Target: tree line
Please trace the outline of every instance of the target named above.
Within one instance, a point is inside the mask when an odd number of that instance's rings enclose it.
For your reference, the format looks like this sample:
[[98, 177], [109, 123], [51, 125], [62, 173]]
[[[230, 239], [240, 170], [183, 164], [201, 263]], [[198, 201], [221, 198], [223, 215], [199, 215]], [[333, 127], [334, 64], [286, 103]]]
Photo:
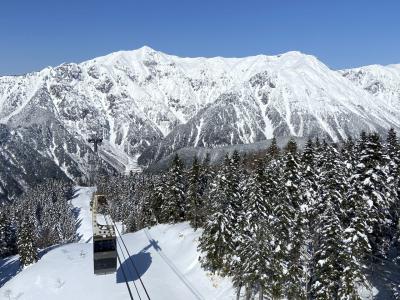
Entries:
[[[113, 217], [124, 222], [130, 232], [160, 223], [173, 223], [187, 221], [196, 229], [201, 227], [202, 233], [199, 243], [200, 262], [207, 270], [231, 277], [239, 295], [244, 288], [246, 300], [256, 293], [262, 299], [360, 299], [358, 289], [363, 286], [369, 288], [365, 270], [383, 259], [395, 259], [399, 243], [399, 197], [400, 149], [395, 130], [391, 129], [384, 143], [378, 134], [362, 132], [357, 140], [350, 139], [338, 145], [310, 138], [301, 152], [294, 140], [290, 140], [284, 149], [279, 149], [274, 138], [264, 157], [258, 157], [251, 166], [236, 151], [226, 157], [221, 166], [210, 166], [209, 156], [202, 162], [195, 157], [191, 167], [186, 170], [178, 155], [174, 158], [168, 171], [154, 176], [149, 175], [102, 178], [97, 187], [113, 200], [111, 211]], [[393, 286], [395, 294], [399, 286]]]
[[19, 253], [20, 257], [20, 261], [22, 265], [28, 265], [37, 261], [39, 249], [44, 249], [53, 245], [71, 242], [76, 240], [76, 219], [73, 208], [69, 200], [73, 195], [74, 190], [71, 184], [63, 181], [49, 180], [28, 190], [20, 197], [11, 203], [3, 204], [0, 211], [0, 258]]
[[[125, 176], [99, 177], [97, 184], [98, 192], [104, 193], [110, 201], [109, 211], [115, 221], [122, 221], [128, 232], [162, 223], [189, 221], [193, 228], [201, 230], [199, 242], [200, 262], [205, 269], [231, 278], [239, 296], [243, 290], [247, 300], [258, 293], [259, 299], [360, 299], [358, 291], [361, 286], [368, 287], [367, 270], [382, 260], [395, 260], [398, 255], [399, 240], [400, 148], [395, 130], [390, 129], [384, 142], [377, 133], [362, 132], [356, 140], [350, 139], [342, 143], [334, 144], [316, 139], [308, 141], [301, 151], [293, 139], [281, 150], [274, 139], [263, 156], [252, 159], [241, 157], [237, 151], [226, 155], [221, 165], [211, 165], [209, 155], [202, 161], [194, 157], [190, 167], [186, 169], [179, 156], [175, 156], [168, 170], [155, 175], [145, 174]], [[71, 185], [49, 182], [31, 190], [0, 214], [1, 255], [19, 252], [24, 263], [28, 264], [36, 259], [37, 249], [54, 244], [72, 241], [76, 238], [73, 210], [68, 200], [72, 192]], [[398, 286], [393, 286], [393, 295], [398, 294]]]

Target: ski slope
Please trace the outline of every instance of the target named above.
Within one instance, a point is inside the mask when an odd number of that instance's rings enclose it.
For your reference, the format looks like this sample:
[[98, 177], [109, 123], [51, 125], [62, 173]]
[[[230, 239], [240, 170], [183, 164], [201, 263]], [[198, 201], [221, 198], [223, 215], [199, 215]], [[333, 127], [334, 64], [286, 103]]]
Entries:
[[[119, 265], [115, 274], [97, 276], [93, 275], [93, 265], [92, 246], [90, 238], [91, 226], [89, 203], [93, 188], [80, 188], [72, 203], [79, 211], [78, 218], [80, 222], [77, 230], [81, 238], [79, 243], [70, 244], [57, 247], [43, 255], [37, 263], [24, 269], [0, 288], [0, 299], [15, 299], [24, 300], [30, 299], [57, 300], [72, 299], [99, 300], [104, 299], [123, 300], [130, 299], [123, 276], [122, 270], [126, 271], [134, 299], [147, 299], [137, 275], [133, 270], [125, 252], [119, 251], [123, 264]], [[124, 240], [151, 299], [170, 300], [211, 299], [235, 299], [235, 292], [229, 279], [209, 274], [201, 268], [198, 261], [197, 242], [201, 232], [194, 232], [187, 222], [173, 225], [165, 224], [123, 235]], [[133, 282], [138, 287], [137, 293]]]

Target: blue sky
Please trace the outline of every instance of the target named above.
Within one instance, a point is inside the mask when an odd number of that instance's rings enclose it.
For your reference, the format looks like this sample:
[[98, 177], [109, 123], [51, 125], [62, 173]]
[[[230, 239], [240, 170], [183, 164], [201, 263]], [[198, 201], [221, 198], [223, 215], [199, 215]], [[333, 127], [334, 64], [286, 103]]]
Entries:
[[181, 56], [222, 56], [237, 57], [260, 54], [276, 54], [292, 50], [296, 50], [315, 55], [333, 69], [344, 68], [377, 63], [381, 64], [400, 63], [400, 1], [340, 0], [263, 0], [229, 0], [107, 0], [5, 0], [0, 2], [0, 75], [25, 73], [65, 62], [79, 62], [115, 51], [134, 49], [147, 45], [157, 50]]

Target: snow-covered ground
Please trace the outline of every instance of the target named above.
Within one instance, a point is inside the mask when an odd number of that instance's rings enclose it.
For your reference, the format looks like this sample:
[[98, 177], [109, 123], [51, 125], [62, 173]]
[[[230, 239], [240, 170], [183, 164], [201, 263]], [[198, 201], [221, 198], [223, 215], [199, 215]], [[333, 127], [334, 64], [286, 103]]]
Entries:
[[[79, 187], [72, 201], [77, 213], [79, 242], [61, 246], [57, 246], [41, 251], [40, 260], [36, 263], [19, 271], [19, 264], [18, 255], [4, 259], [0, 259], [0, 300], [10, 300], [17, 299], [22, 300], [35, 299], [52, 300], [75, 299], [96, 300], [109, 299], [115, 300], [130, 299], [122, 271], [126, 272], [133, 295], [133, 299], [147, 299], [137, 274], [132, 267], [126, 251], [119, 248], [118, 251], [122, 260], [122, 266], [118, 264], [117, 273], [106, 275], [93, 275], [92, 235], [91, 212], [89, 206], [91, 196], [95, 189], [91, 188]], [[141, 278], [152, 300], [172, 300], [209, 299], [222, 300], [235, 299], [235, 292], [229, 279], [210, 274], [202, 269], [198, 261], [197, 242], [202, 231], [194, 231], [187, 222], [173, 225], [165, 224], [122, 235]], [[383, 286], [384, 282], [380, 278], [372, 280], [379, 287], [360, 291], [363, 300], [378, 299], [387, 299], [389, 295]], [[390, 268], [385, 267], [385, 273], [389, 272]]]
[[89, 188], [83, 187], [78, 187], [74, 197], [71, 202], [75, 209], [78, 213], [78, 225], [77, 232], [80, 242], [87, 242], [91, 241], [92, 235], [92, 214], [90, 208], [90, 199], [92, 195], [96, 188], [90, 187]]
[[[123, 263], [119, 265], [115, 274], [97, 276], [93, 274], [93, 267], [92, 244], [88, 242], [91, 235], [91, 216], [89, 204], [93, 188], [80, 188], [76, 196], [72, 201], [73, 205], [79, 209], [80, 224], [78, 228], [78, 233], [81, 237], [80, 242], [57, 247], [42, 256], [37, 263], [24, 269], [0, 288], [0, 299], [46, 299], [56, 300], [69, 299], [83, 299], [87, 300], [96, 299], [130, 299], [123, 277], [122, 269], [126, 272], [134, 299], [139, 299], [134, 284], [136, 284], [141, 299], [146, 299], [144, 291], [136, 274], [132, 269], [126, 251], [119, 250]], [[226, 299], [234, 299], [234, 292], [230, 280], [209, 274], [201, 268], [198, 261], [197, 242], [201, 232], [194, 232], [188, 223], [182, 223], [173, 225], [160, 225], [133, 233], [125, 234], [123, 238], [134, 261], [145, 286], [152, 300]], [[10, 258], [10, 267], [16, 267], [15, 258]], [[2, 272], [6, 272], [7, 268], [1, 268]]]

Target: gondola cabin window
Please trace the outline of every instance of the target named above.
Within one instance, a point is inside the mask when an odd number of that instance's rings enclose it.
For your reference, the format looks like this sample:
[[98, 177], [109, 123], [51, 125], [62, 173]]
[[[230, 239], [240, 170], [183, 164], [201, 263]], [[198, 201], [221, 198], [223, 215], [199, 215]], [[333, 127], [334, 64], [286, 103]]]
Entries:
[[102, 240], [98, 241], [95, 241], [94, 246], [94, 252], [98, 252], [115, 251], [116, 249], [115, 240]]

